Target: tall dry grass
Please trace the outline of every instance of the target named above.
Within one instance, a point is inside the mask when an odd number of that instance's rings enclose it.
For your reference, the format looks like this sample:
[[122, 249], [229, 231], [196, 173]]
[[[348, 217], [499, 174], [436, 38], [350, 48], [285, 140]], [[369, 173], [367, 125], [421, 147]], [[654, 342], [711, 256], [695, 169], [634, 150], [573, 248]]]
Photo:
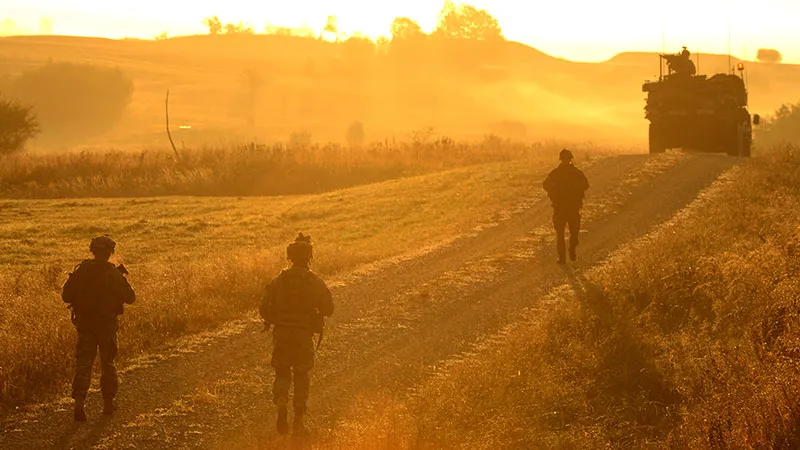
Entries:
[[355, 439], [346, 436], [341, 439], [356, 448], [644, 448], [799, 448], [800, 440], [800, 230], [800, 148], [786, 147], [769, 150], [723, 177], [695, 203], [651, 235], [626, 246], [603, 265], [569, 278], [570, 283], [552, 292], [524, 321], [512, 325], [477, 348], [475, 354], [445, 367], [402, 405], [395, 405]]
[[284, 246], [300, 231], [312, 234], [316, 242], [315, 270], [329, 279], [358, 267], [451, 239], [493, 219], [542, 193], [533, 180], [541, 179], [552, 168], [552, 153], [543, 158], [480, 165], [309, 196], [235, 198], [180, 198], [49, 200], [7, 200], [0, 203], [0, 342], [0, 410], [66, 391], [73, 365], [75, 331], [59, 295], [68, 270], [87, 255], [88, 241], [92, 235], [108, 232], [120, 242], [114, 260], [126, 262], [138, 299], [122, 316], [120, 331], [120, 359], [122, 367], [132, 357], [183, 334], [205, 330], [255, 309], [263, 284], [283, 266]]
[[179, 160], [169, 151], [86, 151], [61, 154], [36, 154], [9, 156], [0, 161], [0, 196], [10, 198], [134, 197], [171, 195], [230, 196], [309, 194], [481, 163], [502, 161], [555, 151], [555, 144], [518, 144], [491, 136], [478, 143], [456, 142], [447, 138], [421, 138], [414, 141], [374, 143], [364, 147], [343, 147], [335, 144], [319, 145], [310, 144], [236, 145], [181, 150]]

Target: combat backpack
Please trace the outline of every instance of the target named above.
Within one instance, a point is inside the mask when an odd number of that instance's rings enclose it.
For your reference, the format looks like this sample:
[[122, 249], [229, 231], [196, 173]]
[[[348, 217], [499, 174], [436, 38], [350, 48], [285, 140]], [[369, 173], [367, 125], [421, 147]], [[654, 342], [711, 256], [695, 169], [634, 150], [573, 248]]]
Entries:
[[[283, 324], [297, 327], [308, 328], [313, 334], [318, 335], [317, 344], [317, 349], [321, 345], [324, 335], [325, 317], [314, 307], [307, 310], [300, 310], [304, 305], [301, 303], [309, 301], [303, 297], [311, 293], [309, 289], [314, 281], [314, 274], [310, 271], [300, 274], [290, 274], [288, 270], [284, 270], [277, 279], [274, 287], [275, 291], [273, 300], [270, 306], [270, 315], [274, 320], [280, 317], [292, 316], [292, 321], [291, 325], [286, 323]], [[277, 309], [287, 305], [287, 297], [291, 295], [295, 297], [294, 301], [300, 302], [298, 310], [290, 313], [285, 310]], [[287, 279], [294, 276], [303, 277], [299, 280], [293, 280], [294, 287], [301, 287], [296, 292], [289, 293], [290, 286], [288, 284]], [[300, 322], [295, 321], [302, 315], [304, 316]]]

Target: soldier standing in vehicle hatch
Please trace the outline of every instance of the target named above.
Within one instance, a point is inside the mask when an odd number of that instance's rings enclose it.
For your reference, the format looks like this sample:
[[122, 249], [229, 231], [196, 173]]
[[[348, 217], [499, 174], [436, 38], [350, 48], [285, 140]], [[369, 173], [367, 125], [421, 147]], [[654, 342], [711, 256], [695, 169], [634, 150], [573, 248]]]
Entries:
[[558, 259], [558, 264], [566, 264], [565, 227], [569, 227], [569, 255], [572, 262], [576, 260], [576, 248], [579, 242], [580, 220], [580, 213], [585, 195], [585, 191], [589, 189], [589, 183], [584, 173], [573, 164], [574, 157], [571, 151], [565, 149], [560, 152], [559, 158], [562, 163], [548, 175], [543, 184], [543, 188], [548, 194], [554, 210], [553, 221], [556, 232]]
[[271, 364], [275, 371], [275, 378], [273, 388], [273, 401], [278, 406], [277, 430], [280, 435], [288, 433], [288, 407], [290, 386], [294, 380], [293, 412], [293, 434], [297, 436], [308, 434], [304, 424], [310, 385], [309, 372], [314, 366], [315, 349], [313, 339], [313, 334], [322, 334], [324, 318], [332, 315], [334, 308], [331, 293], [325, 283], [309, 269], [312, 258], [312, 246], [310, 237], [300, 233], [294, 242], [287, 247], [287, 257], [292, 263], [291, 267], [282, 271], [266, 288], [260, 307], [260, 314], [267, 328], [274, 324], [273, 339], [273, 351]]

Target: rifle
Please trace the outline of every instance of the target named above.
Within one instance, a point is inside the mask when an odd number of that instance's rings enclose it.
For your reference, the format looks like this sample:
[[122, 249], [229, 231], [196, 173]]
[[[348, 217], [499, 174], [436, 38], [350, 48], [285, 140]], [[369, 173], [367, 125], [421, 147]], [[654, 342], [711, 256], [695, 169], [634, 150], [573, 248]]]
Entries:
[[117, 270], [123, 275], [129, 275], [129, 272], [125, 266], [122, 263], [117, 266]]

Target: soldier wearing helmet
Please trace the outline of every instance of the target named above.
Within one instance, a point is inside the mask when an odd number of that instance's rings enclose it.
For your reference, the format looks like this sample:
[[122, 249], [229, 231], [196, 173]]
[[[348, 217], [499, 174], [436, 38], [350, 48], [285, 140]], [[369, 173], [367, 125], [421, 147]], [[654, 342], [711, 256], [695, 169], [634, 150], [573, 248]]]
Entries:
[[123, 304], [132, 304], [135, 300], [135, 294], [124, 275], [128, 273], [123, 265], [116, 266], [108, 260], [115, 251], [116, 243], [108, 235], [93, 238], [88, 248], [95, 258], [85, 260], [76, 266], [63, 287], [62, 298], [72, 311], [72, 320], [77, 330], [76, 365], [72, 388], [72, 396], [75, 401], [74, 408], [74, 420], [79, 421], [86, 421], [85, 402], [91, 381], [92, 366], [99, 348], [101, 371], [100, 386], [104, 401], [103, 414], [110, 415], [116, 410], [115, 398], [118, 388], [118, 380], [114, 362], [118, 349], [117, 333], [118, 323], [118, 316], [123, 314]]
[[574, 156], [570, 150], [564, 149], [559, 153], [560, 165], [547, 175], [542, 187], [548, 194], [554, 210], [553, 221], [556, 232], [558, 259], [558, 264], [565, 264], [566, 258], [565, 228], [569, 227], [569, 256], [572, 261], [576, 261], [576, 248], [579, 242], [580, 220], [580, 209], [582, 208], [585, 192], [590, 186], [584, 173], [573, 164]]
[[332, 315], [334, 307], [330, 290], [322, 280], [310, 270], [310, 264], [313, 257], [311, 238], [301, 233], [286, 249], [287, 257], [292, 263], [291, 267], [284, 270], [270, 282], [264, 293], [260, 307], [260, 313], [267, 329], [274, 325], [273, 338], [273, 350], [271, 364], [275, 371], [275, 378], [273, 388], [273, 400], [278, 409], [277, 420], [277, 429], [280, 434], [288, 434], [288, 408], [290, 387], [294, 380], [293, 413], [293, 434], [304, 435], [308, 433], [304, 423], [310, 386], [309, 371], [314, 367], [314, 349], [313, 334], [321, 334], [324, 318]]

